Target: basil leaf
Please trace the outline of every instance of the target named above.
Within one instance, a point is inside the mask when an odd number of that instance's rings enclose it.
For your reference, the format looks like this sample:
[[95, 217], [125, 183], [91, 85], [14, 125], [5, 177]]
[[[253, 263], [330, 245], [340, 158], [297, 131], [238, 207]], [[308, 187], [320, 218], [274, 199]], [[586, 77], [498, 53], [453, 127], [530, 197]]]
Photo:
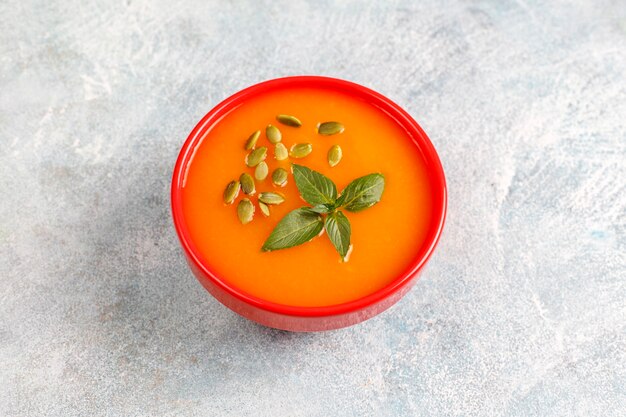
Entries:
[[293, 164], [293, 174], [296, 185], [303, 199], [308, 203], [312, 205], [329, 204], [334, 204], [337, 197], [337, 190], [335, 185], [330, 179], [323, 175], [304, 166]]
[[342, 207], [346, 197], [345, 190], [344, 191], [337, 199], [335, 203], [335, 207], [338, 208], [338, 207]]
[[350, 247], [351, 226], [349, 221], [341, 211], [340, 211], [329, 214], [326, 218], [325, 229], [327, 234], [337, 251], [343, 259], [346, 255]]
[[335, 209], [334, 205], [330, 204], [318, 204], [311, 208], [311, 210], [317, 213], [324, 214], [325, 214], [329, 213]]
[[312, 211], [310, 208], [299, 208], [288, 213], [276, 226], [262, 247], [262, 251], [271, 251], [293, 247], [307, 242], [318, 235], [323, 228], [324, 222], [321, 215]]
[[352, 181], [343, 191], [340, 198], [341, 205], [347, 210], [353, 212], [357, 212], [363, 210], [372, 206], [380, 201], [385, 185], [385, 180], [383, 174], [375, 173], [358, 178]]

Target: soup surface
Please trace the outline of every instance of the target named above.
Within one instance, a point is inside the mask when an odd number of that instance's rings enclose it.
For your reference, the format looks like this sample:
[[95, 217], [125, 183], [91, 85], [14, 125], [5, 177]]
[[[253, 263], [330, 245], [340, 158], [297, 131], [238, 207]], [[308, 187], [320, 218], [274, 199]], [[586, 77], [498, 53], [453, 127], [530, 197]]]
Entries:
[[[188, 165], [182, 192], [184, 217], [192, 242], [205, 264], [222, 280], [251, 295], [276, 303], [295, 306], [327, 306], [351, 301], [368, 295], [384, 287], [406, 270], [423, 244], [432, 215], [432, 195], [425, 164], [420, 151], [403, 129], [387, 114], [370, 104], [340, 91], [290, 87], [254, 96], [230, 112], [211, 128], [202, 139]], [[385, 177], [385, 188], [380, 203], [360, 212], [344, 212], [351, 224], [353, 249], [347, 262], [343, 262], [328, 238], [323, 235], [297, 247], [262, 253], [261, 247], [276, 225], [289, 211], [307, 205], [300, 197], [290, 172], [286, 187], [272, 185], [271, 172], [279, 166], [290, 171], [290, 163], [304, 165], [325, 175], [335, 182], [339, 192], [354, 179], [372, 173], [382, 173]], [[243, 161], [248, 153], [243, 146], [250, 134], [257, 130], [262, 132], [255, 147], [268, 146], [269, 175], [264, 181], [256, 181], [256, 194], [250, 197], [240, 192], [233, 205], [225, 205], [223, 199], [224, 186], [244, 172], [254, 175], [254, 168], [248, 168]], [[278, 161], [274, 157], [274, 147], [265, 136], [265, 127], [270, 123], [282, 131], [282, 141], [288, 148], [297, 143], [307, 142], [313, 144], [313, 152], [304, 158]], [[265, 217], [259, 209], [257, 197], [262, 190], [284, 193], [286, 202], [272, 207], [270, 217]], [[249, 197], [256, 207], [253, 221], [243, 226], [238, 219], [236, 205], [244, 197]], [[326, 121], [340, 121], [345, 127], [343, 133], [330, 136], [317, 134], [317, 124]], [[326, 154], [333, 144], [339, 144], [343, 151], [343, 158], [337, 166], [330, 168]], [[303, 122], [299, 128], [282, 125], [275, 120], [277, 114], [291, 114]]]

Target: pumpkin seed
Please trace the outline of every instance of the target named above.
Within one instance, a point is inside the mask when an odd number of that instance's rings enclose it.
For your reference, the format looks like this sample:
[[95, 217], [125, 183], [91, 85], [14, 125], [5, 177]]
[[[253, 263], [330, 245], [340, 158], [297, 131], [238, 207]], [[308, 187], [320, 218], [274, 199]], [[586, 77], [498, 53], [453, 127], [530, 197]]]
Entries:
[[226, 187], [224, 192], [223, 195], [223, 199], [225, 204], [232, 204], [237, 197], [239, 193], [240, 187], [240, 183], [237, 181], [231, 181]]
[[276, 116], [277, 121], [285, 125], [293, 127], [300, 127], [302, 124], [300, 120], [294, 116], [282, 114], [280, 114]]
[[254, 204], [247, 198], [243, 198], [239, 203], [237, 207], [237, 214], [239, 219], [242, 224], [246, 224], [252, 221], [254, 215], [255, 209]]
[[260, 136], [261, 132], [262, 131], [258, 130], [257, 131], [251, 134], [246, 141], [244, 146], [245, 150], [249, 150], [254, 149], [258, 139]]
[[321, 123], [318, 127], [318, 133], [322, 135], [332, 135], [342, 133], [344, 130], [344, 126], [341, 122], [332, 121], [328, 122]]
[[272, 144], [276, 144], [282, 141], [282, 135], [280, 131], [276, 126], [269, 124], [266, 128], [266, 135], [268, 139]]
[[284, 196], [281, 194], [273, 192], [261, 192], [258, 197], [260, 201], [268, 205], [277, 205], [283, 203], [285, 200]]
[[267, 217], [270, 216], [270, 210], [268, 205], [267, 204], [260, 201], [259, 202], [259, 206], [261, 211], [263, 215]]
[[267, 147], [262, 147], [255, 149], [250, 153], [246, 157], [245, 162], [248, 167], [254, 167], [260, 163], [260, 162], [265, 160], [267, 155]]
[[340, 146], [336, 144], [329, 149], [327, 156], [329, 165], [332, 167], [336, 166], [341, 160], [342, 158], [342, 150]]
[[286, 147], [283, 143], [277, 143], [274, 150], [275, 158], [280, 161], [284, 160], [288, 158], [288, 151]]
[[285, 169], [281, 168], [277, 168], [277, 169], [273, 171], [272, 178], [273, 183], [279, 186], [283, 187], [286, 185], [288, 177], [288, 173]]
[[264, 180], [267, 176], [269, 172], [269, 169], [267, 164], [265, 161], [261, 161], [256, 167], [255, 169], [255, 173], [254, 174], [256, 179], [260, 181]]
[[255, 192], [255, 185], [254, 180], [250, 174], [246, 173], [242, 173], [239, 179], [243, 193], [247, 194], [248, 195], [253, 195]]
[[296, 144], [292, 146], [290, 151], [290, 155], [295, 158], [303, 158], [310, 154], [312, 151], [312, 144], [308, 143], [299, 143], [301, 144]]

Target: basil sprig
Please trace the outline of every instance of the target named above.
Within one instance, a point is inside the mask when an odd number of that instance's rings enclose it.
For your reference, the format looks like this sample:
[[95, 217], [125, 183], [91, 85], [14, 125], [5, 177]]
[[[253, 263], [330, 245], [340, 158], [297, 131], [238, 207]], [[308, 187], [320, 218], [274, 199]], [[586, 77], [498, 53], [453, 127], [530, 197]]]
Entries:
[[313, 207], [302, 207], [288, 213], [276, 226], [262, 247], [263, 252], [289, 248], [308, 242], [325, 229], [326, 233], [339, 254], [344, 260], [350, 250], [351, 224], [341, 209], [351, 212], [357, 212], [373, 206], [380, 201], [385, 185], [384, 175], [377, 173], [371, 174], [355, 179], [338, 195], [336, 185], [327, 177], [304, 166], [293, 164], [292, 168], [295, 182], [301, 197]]

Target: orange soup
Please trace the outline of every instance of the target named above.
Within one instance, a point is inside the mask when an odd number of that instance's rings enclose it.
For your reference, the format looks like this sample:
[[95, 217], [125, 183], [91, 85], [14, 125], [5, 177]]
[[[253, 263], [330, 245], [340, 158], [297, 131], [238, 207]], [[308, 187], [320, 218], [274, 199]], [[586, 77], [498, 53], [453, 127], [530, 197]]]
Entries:
[[[418, 148], [394, 120], [375, 106], [338, 90], [287, 87], [253, 96], [220, 120], [203, 137], [189, 164], [183, 181], [182, 198], [184, 218], [193, 244], [211, 270], [223, 280], [253, 296], [280, 304], [306, 307], [335, 305], [364, 297], [384, 287], [406, 270], [423, 244], [432, 217], [433, 201], [425, 163]], [[330, 178], [340, 192], [354, 179], [373, 173], [382, 173], [385, 178], [385, 187], [380, 202], [365, 210], [357, 212], [344, 212], [350, 223], [352, 248], [348, 261], [344, 262], [331, 242], [325, 235], [295, 247], [263, 253], [261, 247], [281, 219], [292, 210], [307, 205], [301, 198], [290, 170], [292, 163], [305, 166]], [[255, 180], [256, 193], [250, 196], [240, 192], [233, 204], [225, 205], [223, 198], [225, 186], [245, 172], [254, 177], [255, 168], [246, 167], [245, 160], [249, 152], [244, 149], [247, 138], [257, 130], [262, 130], [255, 147], [266, 146], [269, 174], [265, 180]], [[274, 146], [266, 136], [265, 129], [268, 124], [276, 126], [282, 134], [282, 142], [288, 149], [296, 143], [311, 143], [314, 150], [302, 159], [289, 158], [279, 162], [274, 155]], [[258, 195], [265, 191], [279, 192], [286, 198], [282, 204], [270, 206], [270, 215], [266, 217], [259, 208]], [[252, 222], [241, 224], [237, 213], [238, 201], [248, 197], [256, 208]], [[342, 133], [326, 136], [317, 133], [319, 122], [340, 121], [346, 129]], [[289, 172], [286, 186], [280, 188], [272, 183], [272, 172], [280, 166]], [[343, 157], [336, 166], [330, 167], [327, 157], [328, 150], [334, 145], [341, 146]], [[302, 127], [292, 127], [279, 123], [275, 117], [280, 114], [293, 115], [301, 121]]]

